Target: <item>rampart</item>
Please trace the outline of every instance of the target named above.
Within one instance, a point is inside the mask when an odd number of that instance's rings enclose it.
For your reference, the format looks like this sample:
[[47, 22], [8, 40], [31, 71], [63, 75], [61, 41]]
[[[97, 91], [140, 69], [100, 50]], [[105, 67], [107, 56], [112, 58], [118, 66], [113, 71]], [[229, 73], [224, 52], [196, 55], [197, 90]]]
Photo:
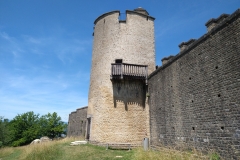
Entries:
[[239, 9], [231, 15], [222, 14], [219, 18], [210, 20], [205, 24], [208, 28], [208, 32], [197, 40], [192, 39], [187, 42], [183, 42], [179, 46], [181, 50], [179, 54], [163, 59], [163, 65], [153, 72], [149, 77], [149, 86], [150, 126], [150, 144], [152, 148], [159, 146], [165, 146], [195, 148], [206, 151], [212, 149], [218, 152], [227, 159], [240, 159], [240, 17], [240, 9]]
[[[240, 9], [230, 15], [224, 14], [215, 19], [210, 19], [206, 24], [208, 32], [198, 39], [190, 39], [189, 41], [179, 44], [180, 52], [175, 56], [166, 57], [162, 59], [162, 66], [157, 68], [154, 72], [155, 60], [154, 37], [154, 18], [148, 15], [146, 10], [139, 8], [133, 11], [126, 11], [126, 20], [119, 20], [119, 11], [110, 12], [102, 15], [95, 20], [94, 39], [91, 76], [89, 95], [89, 107], [81, 108], [69, 115], [68, 136], [84, 136], [92, 142], [110, 143], [108, 142], [139, 144], [144, 137], [150, 137], [150, 145], [153, 149], [159, 146], [170, 146], [176, 148], [195, 148], [199, 150], [206, 151], [212, 150], [218, 152], [223, 157], [227, 159], [240, 159], [240, 39]], [[120, 80], [114, 80], [111, 74], [111, 63], [113, 68], [120, 65], [126, 65], [127, 63], [148, 65], [148, 73], [151, 73], [148, 78], [148, 92], [145, 84], [141, 81], [121, 78]]]
[[86, 131], [87, 112], [88, 107], [82, 107], [84, 108], [80, 108], [75, 111], [70, 113], [69, 115], [68, 128], [67, 136], [69, 137], [74, 136], [74, 137], [79, 136], [85, 137]]

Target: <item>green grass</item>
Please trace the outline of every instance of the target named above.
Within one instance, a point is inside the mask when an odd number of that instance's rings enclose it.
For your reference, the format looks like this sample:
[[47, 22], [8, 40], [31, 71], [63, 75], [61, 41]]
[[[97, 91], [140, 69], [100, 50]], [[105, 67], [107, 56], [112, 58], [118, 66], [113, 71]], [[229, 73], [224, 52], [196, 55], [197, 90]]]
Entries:
[[162, 148], [158, 151], [145, 151], [141, 148], [137, 148], [129, 151], [127, 150], [106, 150], [106, 148], [89, 144], [76, 146], [70, 146], [70, 142], [75, 140], [71, 138], [67, 138], [60, 141], [54, 141], [46, 143], [25, 146], [21, 147], [17, 147], [13, 148], [14, 147], [4, 148], [0, 149], [0, 160], [55, 160], [53, 159], [62, 160], [112, 160], [116, 159], [127, 160], [182, 160], [196, 160], [211, 159], [210, 156], [203, 155], [196, 151], [187, 152], [174, 150], [175, 149]]
[[0, 148], [0, 160], [14, 160], [19, 159], [20, 153], [21, 155], [21, 150], [19, 146], [19, 148], [7, 147], [5, 148]]

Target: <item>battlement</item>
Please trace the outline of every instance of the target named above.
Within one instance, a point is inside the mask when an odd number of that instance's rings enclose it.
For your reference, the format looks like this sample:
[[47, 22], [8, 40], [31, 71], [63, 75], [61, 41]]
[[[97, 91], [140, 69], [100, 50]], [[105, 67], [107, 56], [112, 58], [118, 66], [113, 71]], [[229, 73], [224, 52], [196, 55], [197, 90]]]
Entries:
[[229, 17], [229, 14], [224, 14], [220, 15], [217, 19], [213, 18], [206, 22], [205, 26], [207, 26], [207, 28], [208, 32], [212, 30], [213, 28], [219, 24], [225, 20], [223, 19], [227, 19], [225, 18]]
[[132, 10], [126, 10], [126, 15], [131, 14], [135, 14], [143, 17], [147, 19], [148, 21], [149, 19], [154, 21], [156, 19], [153, 17], [148, 15], [148, 13], [145, 9], [146, 13], [141, 12], [138, 10], [130, 11]]
[[211, 26], [211, 23], [215, 23], [216, 25], [210, 29], [209, 30], [209, 31], [198, 39], [190, 39], [190, 40], [186, 42], [181, 42], [183, 43], [179, 44], [180, 50], [180, 52], [175, 56], [170, 59], [169, 59], [167, 63], [164, 63], [164, 65], [160, 67], [150, 74], [148, 78], [149, 79], [156, 74], [161, 70], [167, 67], [180, 58], [189, 52], [196, 47], [201, 43], [211, 37], [223, 28], [228, 26], [229, 24], [233, 22], [238, 18], [240, 17], [240, 9], [237, 9], [235, 12], [230, 15], [226, 14], [223, 14], [216, 19], [210, 19], [206, 24], [206, 26]]
[[183, 43], [179, 44], [180, 51], [183, 51], [184, 50], [194, 42], [197, 40], [195, 39], [190, 39], [190, 40], [186, 42], [181, 42]]
[[120, 11], [116, 10], [117, 11], [113, 11], [105, 13], [98, 17], [94, 22], [95, 26], [96, 25], [98, 21], [106, 17], [107, 16], [114, 14], [119, 14], [120, 16]]
[[[144, 9], [139, 7], [139, 8], [132, 10], [134, 11], [130, 10], [126, 10], [126, 16], [129, 14], [135, 14], [143, 17], [147, 19], [148, 21], [148, 19], [153, 20], [155, 20], [155, 18], [151, 16], [149, 16], [149, 13]], [[102, 19], [110, 15], [114, 14], [118, 14], [119, 17], [120, 17], [120, 13], [121, 14], [119, 10], [115, 10], [115, 11], [108, 12], [103, 14], [97, 18], [94, 22], [95, 25]], [[119, 22], [125, 22], [125, 20], [120, 20], [120, 18], [119, 19]]]
[[165, 63], [169, 63], [167, 62], [173, 58], [175, 56], [171, 55], [167, 57], [165, 57], [160, 61], [162, 61], [162, 65], [167, 64]]
[[149, 15], [149, 14], [146, 10], [141, 7], [136, 8], [138, 9], [134, 9], [134, 11], [145, 15]]

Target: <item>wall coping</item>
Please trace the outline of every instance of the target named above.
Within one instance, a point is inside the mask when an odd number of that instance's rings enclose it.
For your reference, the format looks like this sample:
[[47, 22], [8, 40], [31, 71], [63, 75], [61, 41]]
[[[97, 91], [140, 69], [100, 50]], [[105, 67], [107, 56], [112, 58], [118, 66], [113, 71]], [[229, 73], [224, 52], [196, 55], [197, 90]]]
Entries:
[[154, 17], [144, 14], [140, 13], [136, 11], [126, 10], [126, 14], [131, 14], [131, 13], [145, 17], [148, 19], [150, 19], [154, 21], [156, 19]]
[[[101, 15], [97, 18], [96, 19], [94, 22], [94, 24], [95, 26], [97, 22], [103, 18], [110, 15], [117, 13], [120, 15], [120, 11], [118, 10], [113, 11], [107, 12]], [[126, 15], [129, 14], [134, 13], [134, 14], [142, 16], [147, 18], [148, 19], [155, 20], [155, 18], [151, 16], [143, 14], [144, 13], [140, 13], [136, 11], [126, 10]], [[122, 21], [121, 19], [120, 21]]]
[[87, 106], [80, 108], [76, 109], [76, 111], [71, 112], [69, 115], [76, 113], [77, 113], [78, 110], [80, 110], [88, 108], [88, 106]]
[[196, 41], [196, 39], [191, 39], [186, 42], [183, 42], [178, 45], [180, 48], [184, 45], [188, 45], [194, 43], [192, 42]]
[[80, 110], [88, 108], [88, 106], [84, 106], [86, 107], [82, 107], [75, 110]]
[[174, 55], [170, 55], [170, 56], [162, 58], [162, 60], [160, 61], [168, 60], [174, 57]]
[[212, 18], [204, 24], [206, 25], [204, 26], [208, 26], [207, 27], [213, 23], [217, 23], [223, 19], [228, 17], [230, 15], [228, 14], [221, 14], [218, 18], [214, 19], [216, 18]]
[[114, 10], [116, 11], [111, 11], [103, 14], [98, 17], [94, 22], [95, 26], [97, 22], [101, 19], [109, 15], [117, 13], [120, 14], [120, 11], [118, 10]]
[[165, 64], [159, 67], [148, 76], [148, 79], [150, 79], [156, 74], [160, 71], [167, 67], [180, 58], [196, 47], [198, 46], [198, 44], [205, 40], [220, 30], [224, 27], [225, 27], [231, 22], [237, 19], [234, 19], [240, 16], [240, 8], [226, 18], [210, 31], [202, 36], [191, 44], [190, 46], [187, 46], [185, 50], [181, 51], [175, 56], [171, 59]]
[[140, 12], [138, 11], [142, 12], [142, 11], [146, 13], [148, 16], [149, 14], [144, 8], [140, 7], [137, 8], [132, 11], [135, 11]]
[[78, 112], [74, 111], [69, 114], [77, 113]]

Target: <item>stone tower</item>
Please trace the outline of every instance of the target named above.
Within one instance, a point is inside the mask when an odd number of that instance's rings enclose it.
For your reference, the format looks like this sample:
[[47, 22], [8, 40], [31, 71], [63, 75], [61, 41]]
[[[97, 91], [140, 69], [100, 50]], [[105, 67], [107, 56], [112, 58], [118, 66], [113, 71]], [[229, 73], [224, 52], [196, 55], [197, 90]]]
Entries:
[[120, 20], [120, 11], [115, 11], [109, 12], [102, 15], [97, 18], [94, 23], [94, 40], [92, 56], [92, 63], [90, 83], [88, 105], [88, 112], [87, 117], [88, 121], [86, 138], [93, 142], [102, 143], [123, 143], [140, 144], [144, 137], [149, 137], [149, 108], [147, 102], [147, 74], [153, 72], [155, 69], [155, 53], [154, 30], [154, 18], [150, 16], [146, 10], [142, 8], [138, 8], [132, 11], [126, 10], [126, 20]]

